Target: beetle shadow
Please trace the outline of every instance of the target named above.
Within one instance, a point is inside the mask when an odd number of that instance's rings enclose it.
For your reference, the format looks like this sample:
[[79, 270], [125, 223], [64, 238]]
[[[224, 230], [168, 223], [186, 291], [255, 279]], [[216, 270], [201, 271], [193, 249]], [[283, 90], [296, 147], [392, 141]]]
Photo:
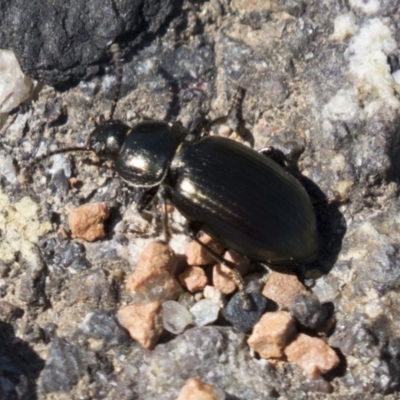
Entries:
[[30, 347], [28, 343], [16, 337], [12, 325], [0, 320], [0, 372], [1, 376], [0, 397], [6, 399], [28, 398], [33, 400], [38, 399], [36, 381], [44, 367], [45, 363], [34, 350]]
[[305, 279], [310, 278], [318, 278], [329, 273], [335, 264], [342, 246], [342, 241], [347, 229], [346, 221], [343, 215], [339, 210], [340, 202], [336, 200], [332, 200], [328, 199], [322, 190], [318, 186], [318, 185], [308, 178], [302, 175], [297, 167], [291, 167], [289, 171], [297, 178], [306, 190], [309, 195], [314, 208], [317, 224], [318, 240], [319, 252], [316, 260], [302, 268], [303, 276]]

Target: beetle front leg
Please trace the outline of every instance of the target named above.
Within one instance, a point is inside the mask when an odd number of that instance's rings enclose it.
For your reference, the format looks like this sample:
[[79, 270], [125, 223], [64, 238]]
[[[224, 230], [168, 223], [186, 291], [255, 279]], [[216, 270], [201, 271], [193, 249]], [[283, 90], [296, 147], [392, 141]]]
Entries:
[[161, 204], [162, 208], [161, 215], [162, 213], [161, 218], [162, 228], [164, 236], [164, 242], [169, 243], [171, 236], [171, 234], [169, 228], [169, 221], [167, 209], [167, 198], [165, 190], [163, 187], [160, 187], [158, 194]]
[[271, 146], [267, 146], [257, 151], [260, 153], [270, 158], [282, 167], [286, 169], [286, 158], [283, 152]]
[[191, 239], [195, 241], [211, 255], [215, 260], [217, 262], [229, 268], [231, 272], [233, 280], [234, 280], [238, 288], [240, 296], [243, 302], [243, 310], [249, 310], [250, 308], [249, 300], [246, 291], [245, 292], [246, 285], [240, 273], [237, 269], [235, 264], [225, 259], [211, 248], [202, 242], [197, 238], [197, 234], [200, 230], [200, 226], [195, 223], [189, 223], [187, 229], [188, 234]]

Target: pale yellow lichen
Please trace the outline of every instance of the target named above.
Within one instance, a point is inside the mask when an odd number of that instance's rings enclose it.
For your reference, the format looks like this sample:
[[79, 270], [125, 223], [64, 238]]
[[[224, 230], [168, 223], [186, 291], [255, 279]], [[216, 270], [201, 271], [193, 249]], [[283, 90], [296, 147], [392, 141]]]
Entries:
[[38, 218], [39, 205], [30, 198], [25, 197], [15, 204], [11, 204], [7, 195], [0, 190], [0, 229], [1, 233], [0, 252], [0, 259], [6, 263], [10, 263], [14, 261], [16, 252], [20, 252], [23, 258], [30, 259], [32, 252], [32, 245], [38, 241], [39, 237], [53, 229], [49, 220], [40, 221]]

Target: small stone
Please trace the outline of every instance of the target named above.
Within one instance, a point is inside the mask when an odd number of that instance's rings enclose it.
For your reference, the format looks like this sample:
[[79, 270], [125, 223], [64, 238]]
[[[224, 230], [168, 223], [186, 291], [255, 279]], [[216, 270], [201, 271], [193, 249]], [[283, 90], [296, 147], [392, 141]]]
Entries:
[[216, 304], [209, 300], [205, 299], [198, 301], [192, 308], [191, 306], [190, 311], [193, 315], [196, 326], [203, 326], [214, 322], [217, 320], [220, 308]]
[[286, 309], [290, 307], [293, 302], [295, 297], [299, 294], [307, 294], [307, 290], [297, 278], [295, 275], [292, 275], [275, 272], [272, 272], [269, 277], [262, 291], [262, 295], [275, 302], [281, 307]]
[[84, 205], [73, 210], [69, 213], [68, 221], [73, 237], [82, 239], [91, 242], [105, 237], [104, 222], [109, 217], [109, 211], [107, 205], [104, 203], [92, 203]]
[[1, 260], [0, 261], [0, 278], [4, 278], [8, 276], [11, 270], [10, 266], [5, 263]]
[[204, 298], [210, 300], [214, 303], [220, 308], [224, 308], [226, 306], [227, 302], [226, 298], [225, 297], [219, 290], [212, 286], [207, 285], [204, 289], [203, 294], [204, 294]]
[[226, 295], [233, 293], [236, 289], [237, 286], [232, 277], [232, 273], [230, 268], [222, 264], [218, 264], [213, 267], [213, 286], [217, 289], [222, 293]]
[[17, 59], [12, 50], [0, 50], [0, 63], [1, 67], [0, 82], [0, 113], [7, 113], [29, 98], [33, 87], [33, 83], [32, 79], [24, 75], [20, 67]]
[[295, 322], [288, 312], [282, 311], [277, 312], [269, 312], [263, 315], [259, 321], [254, 327], [251, 335], [248, 340], [249, 346], [254, 350], [259, 353], [261, 357], [266, 359], [275, 358], [279, 358], [283, 356], [283, 350], [287, 343], [295, 336], [296, 332]]
[[162, 316], [164, 329], [174, 334], [179, 334], [183, 332], [189, 325], [193, 325], [193, 315], [189, 312], [187, 308], [175, 301], [167, 301], [162, 304], [163, 312]]
[[135, 272], [139, 270], [144, 274], [145, 272], [149, 270], [153, 271], [157, 270], [162, 271], [166, 270], [171, 273], [173, 273], [177, 262], [175, 253], [171, 247], [163, 241], [159, 240], [155, 240], [157, 241], [150, 242], [141, 253], [137, 262]]
[[80, 243], [73, 241], [69, 241], [64, 248], [55, 254], [53, 258], [53, 265], [61, 269], [70, 268], [70, 271], [76, 273], [90, 268], [91, 266], [90, 262], [87, 260], [85, 252], [85, 247]]
[[99, 269], [97, 270], [90, 270], [74, 275], [69, 284], [65, 296], [67, 304], [70, 306], [75, 303], [85, 303], [86, 305], [91, 304], [104, 307], [113, 307], [116, 301], [116, 293], [112, 281], [103, 270]]
[[261, 292], [265, 284], [265, 276], [267, 276], [263, 273], [253, 273], [244, 277], [245, 284], [247, 293], [248, 292], [253, 292], [251, 291], [257, 292]]
[[181, 390], [177, 399], [178, 400], [225, 400], [226, 398], [224, 392], [220, 389], [204, 383], [198, 378], [189, 378], [184, 385]]
[[170, 272], [170, 270], [173, 270], [176, 263], [176, 256], [172, 249], [166, 244], [160, 241], [156, 241], [150, 243], [142, 252], [138, 260], [135, 271], [128, 277], [126, 285], [126, 290], [132, 294], [132, 301], [136, 303], [147, 303], [153, 301], [157, 301], [162, 302], [168, 300], [173, 300], [179, 297], [183, 290], [180, 284]]
[[178, 302], [186, 308], [188, 308], [188, 309], [193, 306], [196, 302], [193, 295], [187, 292], [183, 292], [179, 297]]
[[41, 374], [41, 386], [44, 393], [59, 392], [70, 392], [72, 388], [76, 385], [79, 379], [85, 373], [85, 366], [80, 353], [78, 347], [70, 344], [66, 341], [57, 337], [51, 341], [49, 353], [46, 361], [45, 366]]
[[[222, 264], [216, 264], [213, 269], [213, 285], [224, 294], [227, 295], [233, 293], [237, 288], [236, 282], [233, 278], [232, 273], [230, 268]], [[228, 250], [223, 255], [224, 259], [231, 262], [235, 264], [236, 268], [242, 277], [247, 274], [249, 267], [250, 263], [249, 259], [232, 250]]]
[[186, 287], [191, 293], [195, 292], [202, 291], [207, 284], [208, 283], [208, 279], [205, 273], [204, 269], [194, 266], [189, 266], [183, 273], [179, 275], [179, 279], [182, 285]]
[[[187, 264], [190, 265], [199, 266], [213, 264], [215, 263], [215, 259], [199, 244], [195, 241], [192, 241], [187, 244], [185, 251], [185, 254], [187, 258]], [[201, 242], [205, 244], [219, 254], [222, 255], [224, 247], [209, 236], [205, 235], [200, 238]]]
[[195, 303], [203, 299], [204, 297], [204, 296], [203, 292], [198, 292], [194, 294], [194, 297]]
[[304, 370], [306, 371], [311, 378], [315, 378], [322, 374], [324, 374], [338, 366], [340, 361], [335, 351], [330, 347], [321, 339], [308, 336], [304, 334], [299, 334], [296, 339], [287, 346], [284, 351], [288, 361], [293, 362], [300, 366]]
[[248, 309], [243, 309], [243, 301], [240, 296], [240, 293], [236, 293], [231, 299], [223, 312], [225, 319], [242, 332], [247, 333], [251, 332], [251, 331], [262, 315], [267, 305], [268, 300], [260, 294], [255, 292], [247, 293], [247, 297], [250, 308]]
[[17, 306], [7, 301], [0, 301], [0, 319], [4, 321], [10, 322], [20, 318], [24, 315], [24, 310]]
[[88, 313], [79, 328], [84, 334], [88, 337], [105, 341], [107, 345], [113, 345], [126, 343], [129, 339], [129, 337], [125, 329], [122, 328], [117, 321], [115, 314], [116, 313], [103, 310], [100, 310]]
[[302, 325], [308, 328], [313, 329], [318, 329], [329, 316], [329, 312], [328, 308], [323, 306], [316, 295], [312, 293], [307, 293], [305, 294], [299, 294], [295, 296], [291, 305], [290, 304], [289, 310], [296, 320]]
[[125, 306], [117, 312], [122, 324], [129, 332], [130, 336], [144, 347], [150, 349], [154, 348], [163, 330], [163, 327], [161, 311], [161, 304], [158, 302], [153, 302], [146, 304], [141, 304]]

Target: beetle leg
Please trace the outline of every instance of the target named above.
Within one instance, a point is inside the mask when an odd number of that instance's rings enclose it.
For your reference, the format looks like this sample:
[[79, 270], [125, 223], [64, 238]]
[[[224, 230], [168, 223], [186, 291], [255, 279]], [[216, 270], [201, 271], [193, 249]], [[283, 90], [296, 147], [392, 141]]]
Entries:
[[236, 117], [237, 117], [239, 121], [237, 122], [241, 123], [243, 118], [242, 119], [241, 112], [241, 104], [245, 93], [245, 89], [241, 86], [238, 86], [235, 94], [230, 105], [228, 110], [225, 114], [215, 118], [208, 123], [208, 131], [214, 125], [223, 123], [226, 121], [233, 111], [235, 111]]
[[137, 210], [141, 215], [144, 211], [149, 205], [153, 200], [157, 193], [160, 187], [156, 186], [142, 192], [138, 200], [137, 198]]
[[222, 115], [217, 117], [210, 121], [203, 115], [198, 116], [193, 122], [191, 127], [190, 132], [187, 138], [188, 141], [196, 140], [209, 135], [212, 126], [225, 123], [234, 110], [238, 122], [238, 126], [239, 130], [243, 123], [243, 118], [241, 114], [241, 105], [244, 95], [245, 89], [239, 85], [227, 112]]
[[200, 229], [200, 226], [197, 226], [197, 224], [192, 222], [188, 224], [187, 231], [191, 239], [195, 241], [211, 255], [215, 260], [217, 262], [229, 268], [231, 272], [233, 280], [234, 280], [238, 288], [240, 296], [243, 302], [243, 309], [247, 310], [250, 309], [250, 306], [247, 294], [245, 290], [246, 285], [241, 275], [237, 269], [235, 264], [225, 259], [211, 248], [199, 240], [196, 235]]
[[258, 150], [258, 152], [270, 158], [278, 164], [284, 168], [286, 167], [286, 158], [283, 152], [271, 146], [268, 146]]
[[213, 250], [213, 249], [202, 242], [196, 237], [192, 237], [193, 241], [194, 240], [200, 245], [219, 263], [229, 268], [231, 272], [233, 280], [234, 280], [238, 288], [240, 296], [243, 302], [243, 309], [247, 310], [250, 309], [250, 306], [247, 294], [245, 290], [246, 285], [242, 277], [236, 267], [235, 264], [225, 259]]
[[115, 109], [117, 105], [119, 99], [122, 81], [123, 75], [123, 71], [122, 54], [119, 46], [117, 43], [114, 43], [110, 46], [110, 50], [112, 55], [112, 59], [114, 63], [115, 69], [116, 81], [116, 85], [114, 99], [112, 103], [110, 112], [109, 116], [109, 120], [112, 120], [114, 115]]
[[161, 224], [165, 242], [168, 243], [170, 239], [170, 235], [168, 218], [165, 189], [158, 186], [156, 186], [146, 190], [142, 193], [137, 201], [137, 209], [140, 214], [143, 218], [147, 220], [145, 212], [148, 207], [157, 195], [161, 205], [162, 209], [161, 214]]
[[164, 242], [169, 243], [171, 236], [171, 234], [169, 228], [169, 221], [167, 209], [166, 195], [165, 190], [162, 186], [158, 191], [158, 195], [162, 206], [161, 217], [162, 229], [164, 236]]

